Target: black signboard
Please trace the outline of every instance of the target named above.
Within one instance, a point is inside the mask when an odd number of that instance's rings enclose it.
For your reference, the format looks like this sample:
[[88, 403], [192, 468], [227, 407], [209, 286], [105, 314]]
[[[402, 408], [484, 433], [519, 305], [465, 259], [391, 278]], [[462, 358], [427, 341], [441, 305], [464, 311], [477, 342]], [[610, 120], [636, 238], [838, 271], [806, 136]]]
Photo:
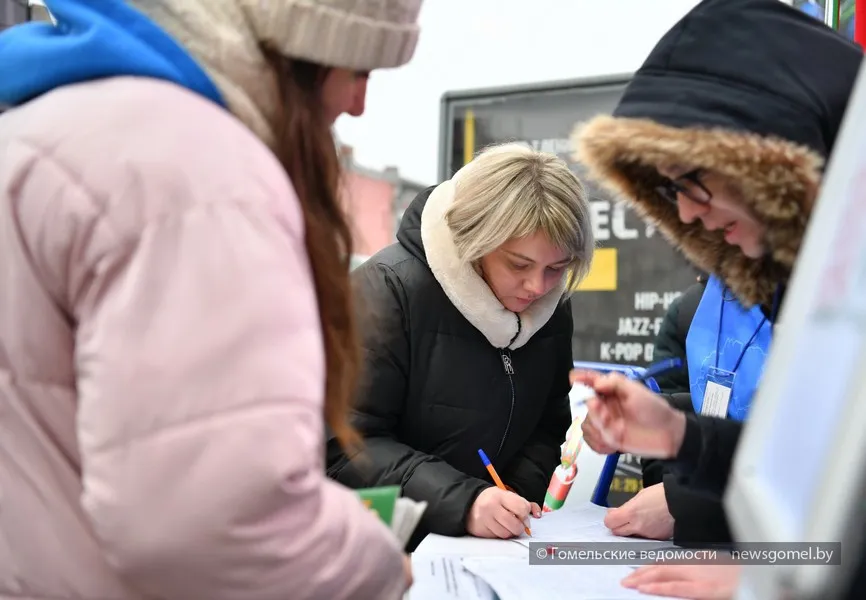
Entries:
[[[485, 146], [508, 141], [523, 141], [540, 150], [555, 153], [568, 162], [585, 183], [590, 196], [593, 227], [598, 246], [590, 275], [572, 299], [574, 321], [573, 360], [645, 366], [653, 362], [654, 340], [666, 311], [673, 300], [695, 281], [696, 271], [654, 230], [621, 204], [615, 202], [585, 178], [581, 166], [572, 161], [570, 135], [575, 125], [592, 117], [612, 110], [627, 84], [627, 76], [532, 86], [445, 94], [442, 103], [440, 180], [447, 179]], [[610, 505], [618, 505], [640, 489], [640, 470], [638, 460], [624, 456], [611, 489]]]

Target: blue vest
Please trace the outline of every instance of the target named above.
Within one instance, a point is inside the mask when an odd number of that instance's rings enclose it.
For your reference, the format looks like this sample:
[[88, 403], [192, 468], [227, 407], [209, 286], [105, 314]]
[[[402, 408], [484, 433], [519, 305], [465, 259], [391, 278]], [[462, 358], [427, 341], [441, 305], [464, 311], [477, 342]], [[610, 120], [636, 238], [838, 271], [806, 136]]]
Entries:
[[772, 337], [772, 324], [764, 315], [760, 307], [756, 306], [749, 310], [745, 309], [730, 293], [726, 293], [725, 286], [715, 276], [711, 275], [687, 335], [686, 349], [691, 397], [695, 411], [700, 413], [708, 377], [713, 367], [723, 370], [735, 372], [733, 388], [728, 407], [728, 418], [743, 422], [748, 413], [752, 398], [762, 376]]

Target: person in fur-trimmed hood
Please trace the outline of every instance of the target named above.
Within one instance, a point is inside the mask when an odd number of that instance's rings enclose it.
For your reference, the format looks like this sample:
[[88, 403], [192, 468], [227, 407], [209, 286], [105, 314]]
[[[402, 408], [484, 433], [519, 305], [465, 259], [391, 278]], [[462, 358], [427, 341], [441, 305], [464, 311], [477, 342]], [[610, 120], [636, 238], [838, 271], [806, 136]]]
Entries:
[[[634, 77], [612, 115], [597, 117], [575, 129], [576, 158], [586, 165], [589, 174], [654, 225], [700, 269], [717, 277], [745, 308], [757, 307], [773, 323], [813, 208], [825, 161], [833, 147], [862, 57], [860, 49], [818, 21], [776, 0], [703, 0], [661, 39]], [[654, 528], [648, 523], [673, 518], [673, 537], [695, 543], [723, 541], [730, 537], [719, 497], [693, 493], [689, 478], [667, 474], [651, 505], [637, 507], [622, 534], [641, 535]], [[595, 448], [608, 451], [588, 421], [587, 441]], [[733, 453], [734, 438], [729, 446], [713, 451]]]
[[[487, 149], [447, 181], [418, 195], [405, 213], [395, 243], [372, 257], [354, 273], [364, 310], [371, 315], [365, 336], [366, 380], [359, 397], [354, 424], [364, 436], [364, 453], [350, 458], [335, 444], [329, 444], [328, 474], [347, 486], [402, 485], [403, 495], [429, 503], [409, 550], [428, 533], [504, 538], [521, 535], [530, 513], [538, 517], [548, 483], [560, 459], [560, 446], [571, 422], [568, 374], [573, 365], [571, 347], [573, 323], [565, 282], [579, 282], [589, 270], [594, 244], [588, 204], [583, 187], [564, 161], [515, 143]], [[486, 452], [510, 492], [494, 487], [477, 450]]]

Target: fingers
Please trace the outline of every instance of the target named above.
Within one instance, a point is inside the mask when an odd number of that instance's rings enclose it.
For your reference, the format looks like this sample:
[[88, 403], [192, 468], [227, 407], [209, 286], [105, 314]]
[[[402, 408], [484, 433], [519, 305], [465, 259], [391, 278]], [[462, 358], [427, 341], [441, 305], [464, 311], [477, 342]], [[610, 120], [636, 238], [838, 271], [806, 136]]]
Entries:
[[481, 538], [495, 538], [497, 537], [484, 522], [478, 522], [473, 525], [471, 535]]
[[504, 539], [514, 537], [519, 534], [514, 534], [509, 528], [501, 523], [500, 519], [507, 521], [507, 519], [501, 515], [508, 515], [512, 519], [517, 519], [505, 510], [500, 510], [495, 512], [490, 520], [486, 525], [493, 537]]
[[620, 507], [608, 509], [604, 519], [604, 524], [607, 528], [612, 530], [626, 525], [630, 521], [631, 513], [628, 506], [631, 500]]
[[494, 517], [496, 524], [500, 526], [505, 531], [505, 535], [500, 535], [499, 537], [507, 538], [520, 536], [523, 533], [525, 525], [524, 520], [517, 517], [511, 512], [503, 507], [502, 509], [495, 512]]
[[608, 443], [618, 449], [622, 448], [622, 444], [626, 433], [626, 423], [624, 419], [619, 418], [611, 420], [609, 427], [601, 432], [603, 438]]
[[490, 487], [481, 492], [471, 510], [467, 525], [468, 532], [478, 537], [486, 537], [506, 539], [522, 535], [527, 525], [530, 513], [540, 518], [541, 510], [538, 504], [529, 502], [517, 494], [494, 487]]
[[602, 401], [597, 399], [593, 399], [588, 402], [589, 411], [587, 415], [587, 420], [597, 433], [596, 436], [600, 443], [595, 444], [598, 446], [607, 447], [609, 453], [620, 450], [621, 442], [624, 431], [624, 424], [621, 419], [618, 419], [611, 408]]
[[653, 583], [636, 586], [636, 590], [643, 594], [687, 599], [692, 600], [712, 600], [716, 598], [724, 598], [724, 596], [717, 596], [705, 585], [699, 582], [689, 581], [672, 581], [670, 582]]
[[609, 408], [599, 398], [592, 398], [587, 401], [587, 415], [584, 421], [587, 425], [588, 430], [597, 434], [599, 430], [605, 427], [612, 417]]
[[502, 494], [500, 502], [501, 506], [511, 513], [516, 518], [521, 521], [525, 520], [530, 514], [531, 507], [529, 502], [520, 496], [512, 492]]
[[623, 585], [627, 587], [634, 587], [641, 585], [679, 581], [712, 581], [719, 580], [720, 576], [731, 575], [731, 571], [717, 571], [714, 566], [706, 565], [649, 565], [637, 569], [622, 581]]
[[619, 373], [611, 372], [612, 373], [600, 374], [592, 380], [592, 384], [587, 384], [594, 389], [595, 392], [600, 395], [607, 395], [616, 396], [622, 393], [626, 385], [631, 382], [624, 376]]
[[589, 418], [585, 418], [581, 424], [581, 431], [584, 441], [599, 453], [599, 449], [601, 438], [597, 430]]
[[582, 421], [581, 428], [584, 440], [595, 452], [602, 454], [610, 454], [616, 451], [616, 447], [606, 443], [598, 427], [595, 425], [594, 420], [599, 412], [604, 412], [608, 410], [604, 405], [603, 401], [593, 398], [588, 403], [589, 411], [586, 418]]
[[487, 526], [482, 524], [482, 530], [478, 537], [495, 538], [500, 537], [496, 533]]
[[540, 509], [536, 503], [534, 506], [522, 497], [512, 492], [498, 492], [494, 498], [494, 505], [492, 505], [484, 524], [495, 537], [506, 539], [520, 536], [524, 531], [530, 512], [535, 509], [540, 517]]
[[572, 386], [578, 383], [594, 388], [595, 381], [602, 376], [602, 373], [591, 371], [579, 370], [575, 369], [570, 372], [570, 382]]
[[687, 572], [680, 568], [683, 565], [651, 565], [638, 568], [627, 577], [622, 580], [622, 585], [626, 587], [636, 587], [639, 585], [682, 579], [687, 576]]
[[628, 522], [620, 526], [611, 529], [611, 533], [616, 536], [623, 537], [629, 537], [633, 536], [640, 535], [638, 528], [633, 522]]
[[600, 441], [600, 436], [597, 430], [589, 418], [585, 418], [581, 423], [581, 432], [585, 442], [589, 443], [594, 449], [596, 444], [596, 443]]
[[628, 537], [637, 534], [637, 528], [633, 521], [634, 516], [634, 511], [626, 502], [622, 507], [610, 509], [607, 513], [604, 520], [604, 524], [615, 536]]

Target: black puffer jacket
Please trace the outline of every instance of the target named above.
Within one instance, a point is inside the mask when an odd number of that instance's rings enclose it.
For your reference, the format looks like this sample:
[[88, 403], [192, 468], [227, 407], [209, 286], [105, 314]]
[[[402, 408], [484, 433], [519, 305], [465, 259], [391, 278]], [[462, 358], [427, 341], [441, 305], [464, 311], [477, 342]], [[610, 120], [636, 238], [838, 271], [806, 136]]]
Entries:
[[[436, 252], [440, 263], [453, 246], [447, 227], [427, 227], [427, 202], [448, 202], [448, 182], [419, 194], [406, 212], [397, 235], [399, 241], [371, 258], [353, 273], [366, 311], [370, 313], [365, 334], [366, 374], [354, 422], [365, 438], [366, 452], [350, 462], [332, 439], [328, 448], [328, 475], [352, 488], [399, 484], [405, 496], [430, 503], [411, 548], [428, 532], [455, 536], [464, 535], [467, 513], [478, 494], [492, 483], [476, 451], [484, 449], [506, 485], [527, 499], [541, 504], [552, 473], [559, 462], [561, 444], [571, 420], [569, 403], [572, 321], [569, 303], [544, 296], [523, 313], [519, 331], [517, 314], [505, 311], [474, 271], [439, 269], [435, 277], [427, 258]], [[458, 310], [443, 287], [460, 300], [464, 311]], [[426, 218], [422, 242], [422, 211]], [[465, 311], [482, 329], [470, 323]]]
[[[862, 58], [862, 50], [817, 20], [777, 0], [703, 0], [664, 36], [635, 75], [612, 116], [600, 116], [576, 131], [577, 154], [595, 180], [624, 200], [658, 228], [699, 270], [719, 276], [745, 307], [759, 305], [769, 314], [774, 292], [788, 282], [812, 209], [812, 201], [821, 179], [822, 167], [834, 144]], [[676, 468], [664, 474], [664, 487], [669, 509], [675, 520], [675, 541], [682, 544], [731, 541], [721, 499], [741, 424], [689, 416], [695, 441], [687, 446]], [[713, 171], [737, 182], [750, 209], [766, 226], [767, 255], [761, 260], [752, 259], [724, 241], [724, 231], [706, 231], [699, 220], [685, 224], [678, 219], [676, 206], [660, 198], [654, 188], [664, 181], [657, 169], [662, 164]]]

